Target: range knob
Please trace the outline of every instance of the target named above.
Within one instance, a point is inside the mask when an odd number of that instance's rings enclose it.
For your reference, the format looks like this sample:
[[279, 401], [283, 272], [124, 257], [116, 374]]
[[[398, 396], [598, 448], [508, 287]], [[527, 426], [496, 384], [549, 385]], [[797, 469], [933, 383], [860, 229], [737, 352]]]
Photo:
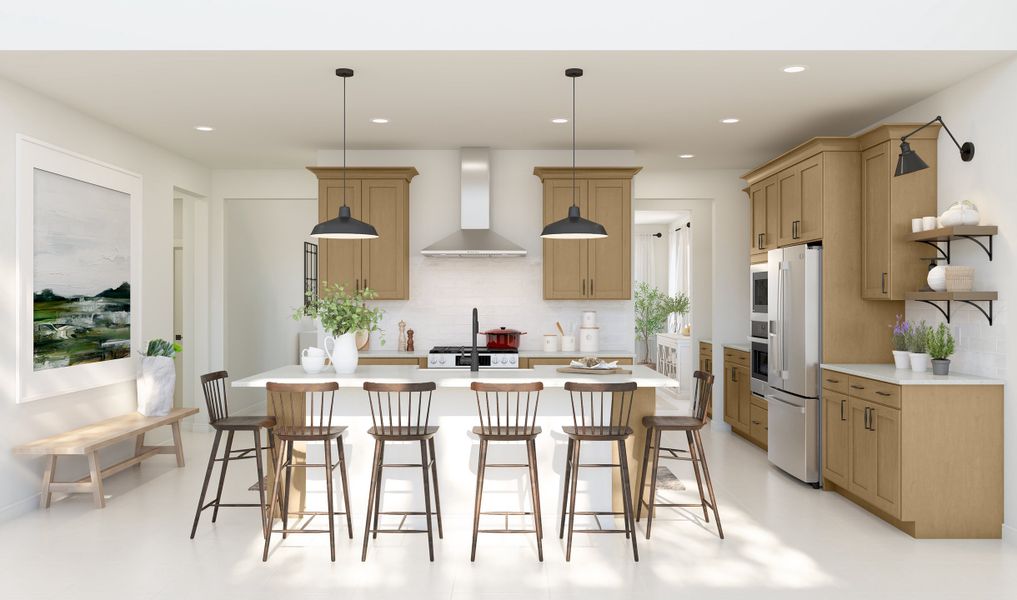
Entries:
[[444, 357], [442, 357], [439, 359], [439, 363], [441, 364], [445, 364], [445, 362], [446, 362]]

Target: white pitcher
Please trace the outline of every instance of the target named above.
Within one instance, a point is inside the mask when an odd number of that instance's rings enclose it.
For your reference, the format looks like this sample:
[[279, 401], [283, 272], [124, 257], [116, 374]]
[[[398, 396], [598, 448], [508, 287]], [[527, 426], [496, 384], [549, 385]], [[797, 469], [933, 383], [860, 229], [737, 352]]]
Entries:
[[357, 367], [359, 357], [355, 337], [355, 333], [350, 332], [341, 335], [336, 338], [330, 335], [325, 336], [323, 343], [326, 353], [331, 361], [333, 367], [338, 374], [349, 374], [354, 373]]

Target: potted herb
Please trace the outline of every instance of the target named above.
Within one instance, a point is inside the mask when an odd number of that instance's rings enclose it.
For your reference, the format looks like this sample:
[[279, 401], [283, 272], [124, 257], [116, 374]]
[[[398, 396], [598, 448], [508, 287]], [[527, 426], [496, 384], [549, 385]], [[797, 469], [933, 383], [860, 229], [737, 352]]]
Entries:
[[[357, 333], [364, 331], [369, 332], [380, 331], [380, 323], [383, 313], [381, 308], [368, 308], [366, 302], [375, 298], [378, 294], [369, 287], [348, 295], [343, 285], [336, 284], [323, 288], [320, 296], [309, 290], [305, 305], [294, 310], [293, 319], [298, 320], [304, 316], [319, 320], [328, 336], [324, 340], [325, 350], [329, 357], [336, 372], [342, 374], [353, 373], [356, 369], [359, 358], [356, 340]], [[384, 346], [384, 338], [380, 343]]]
[[923, 320], [920, 323], [911, 325], [907, 336], [909, 357], [912, 371], [917, 372], [924, 372], [928, 370], [930, 361], [930, 357], [928, 353], [928, 340], [931, 329]]
[[636, 289], [634, 305], [635, 309], [635, 331], [637, 338], [644, 343], [644, 364], [649, 363], [650, 353], [649, 338], [666, 329], [668, 317], [675, 312], [684, 316], [689, 312], [690, 300], [686, 294], [680, 293], [672, 297], [651, 286], [644, 282], [639, 282]]
[[138, 412], [145, 416], [165, 416], [172, 410], [175, 387], [175, 367], [173, 359], [176, 353], [182, 351], [181, 345], [161, 339], [152, 339], [142, 354], [142, 359], [136, 383], [138, 402]]
[[955, 340], [948, 326], [944, 323], [940, 323], [936, 329], [930, 331], [927, 344], [929, 354], [932, 359], [932, 369], [934, 375], [949, 375], [950, 362], [949, 357], [955, 352]]
[[900, 315], [898, 313], [895, 323], [891, 326], [892, 330], [891, 336], [892, 352], [894, 359], [896, 369], [906, 369], [910, 368], [910, 360], [908, 352], [908, 336], [912, 325]]

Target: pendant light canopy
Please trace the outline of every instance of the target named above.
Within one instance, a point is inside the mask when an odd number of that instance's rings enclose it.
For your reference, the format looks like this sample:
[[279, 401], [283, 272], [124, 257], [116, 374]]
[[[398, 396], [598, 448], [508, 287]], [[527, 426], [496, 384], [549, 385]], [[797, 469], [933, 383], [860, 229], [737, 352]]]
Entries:
[[318, 224], [312, 230], [311, 237], [323, 239], [344, 239], [348, 240], [365, 239], [374, 239], [379, 237], [376, 228], [369, 224], [352, 218], [350, 209], [346, 203], [345, 190], [347, 190], [346, 183], [346, 80], [354, 75], [354, 70], [347, 68], [337, 68], [335, 74], [343, 79], [343, 204], [339, 210], [338, 217]]
[[899, 176], [922, 170], [928, 167], [927, 163], [911, 148], [907, 140], [911, 136], [934, 123], [940, 123], [946, 131], [959, 150], [962, 161], [967, 162], [973, 159], [975, 151], [974, 143], [968, 142], [960, 144], [947, 127], [941, 116], [937, 116], [936, 118], [901, 138], [900, 154], [894, 176]]
[[606, 238], [608, 234], [605, 228], [600, 224], [581, 217], [579, 207], [576, 203], [577, 188], [576, 183], [576, 164], [575, 157], [576, 153], [575, 130], [575, 83], [577, 78], [583, 76], [583, 70], [579, 68], [570, 68], [565, 70], [565, 75], [572, 79], [572, 157], [573, 179], [573, 202], [568, 211], [568, 217], [545, 226], [540, 237], [546, 239], [593, 239]]

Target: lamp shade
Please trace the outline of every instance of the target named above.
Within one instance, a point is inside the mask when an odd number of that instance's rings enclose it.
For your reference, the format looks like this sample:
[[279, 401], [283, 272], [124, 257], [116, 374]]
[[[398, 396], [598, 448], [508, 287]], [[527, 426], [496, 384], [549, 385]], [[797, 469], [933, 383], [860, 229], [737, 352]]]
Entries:
[[900, 176], [928, 168], [928, 166], [915, 151], [911, 149], [908, 142], [901, 142], [900, 148], [901, 150], [897, 165], [895, 172], [895, 176]]
[[580, 210], [578, 206], [570, 206], [567, 218], [546, 225], [541, 234], [541, 238], [548, 239], [593, 239], [606, 238], [608, 234], [605, 228], [600, 224], [580, 217]]
[[351, 217], [351, 212], [349, 206], [340, 206], [338, 217], [316, 224], [311, 233], [311, 237], [326, 239], [374, 239], [379, 237], [377, 231], [374, 226]]

